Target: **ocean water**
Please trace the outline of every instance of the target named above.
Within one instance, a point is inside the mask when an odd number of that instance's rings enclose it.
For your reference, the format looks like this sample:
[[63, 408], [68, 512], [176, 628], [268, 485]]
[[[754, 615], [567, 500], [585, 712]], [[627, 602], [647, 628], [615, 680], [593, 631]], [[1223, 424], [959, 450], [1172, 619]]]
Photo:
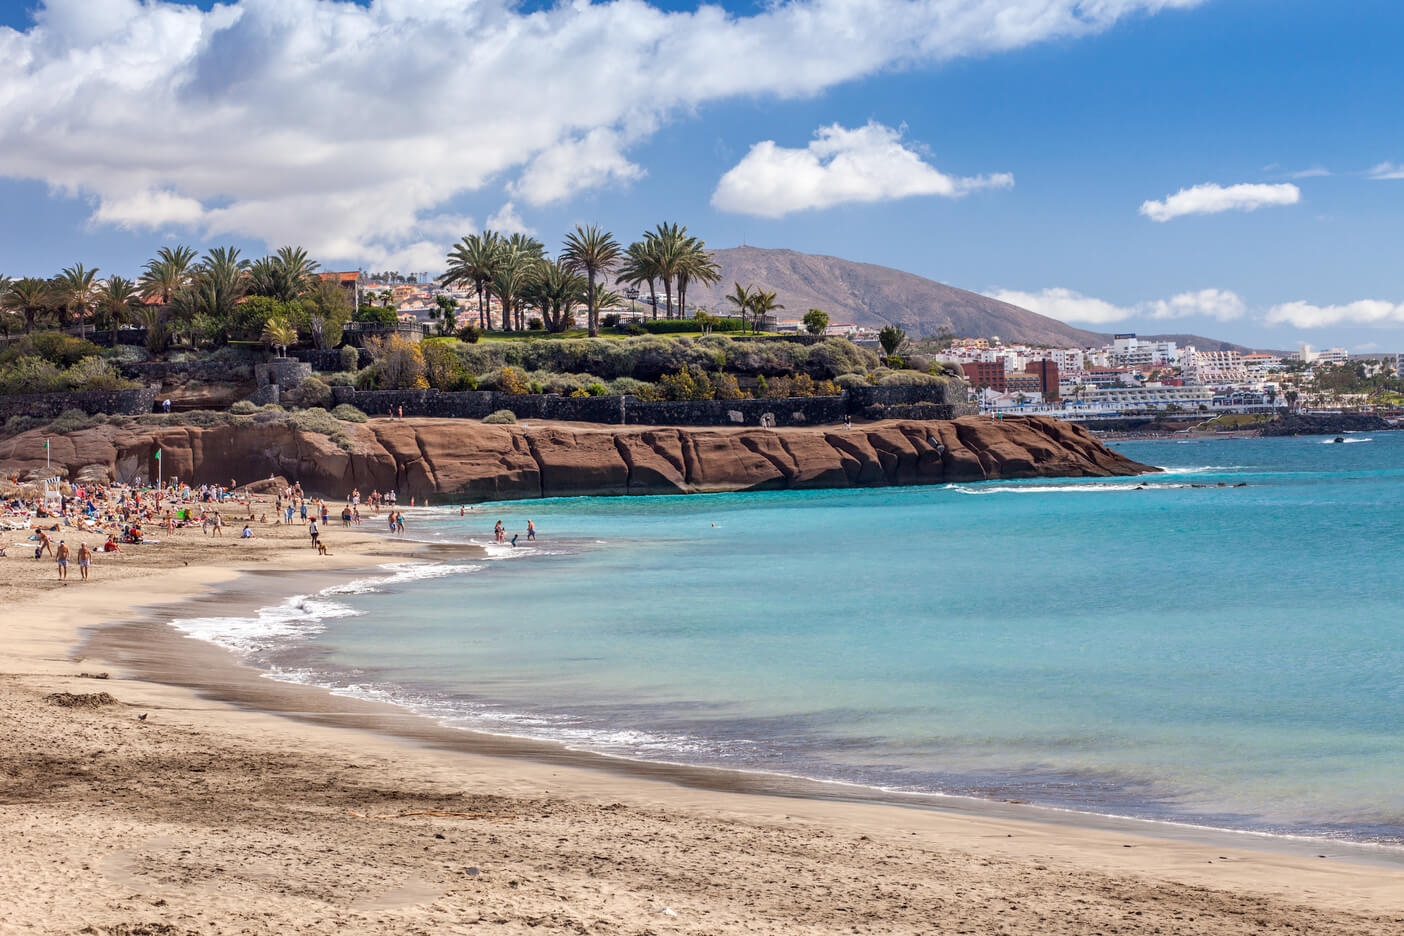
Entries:
[[1121, 443], [1119, 451], [1168, 471], [1140, 479], [1025, 481], [910, 488], [639, 498], [579, 498], [420, 510], [409, 515], [409, 531], [428, 540], [489, 543], [494, 520], [522, 533], [531, 518], [542, 535], [532, 546], [490, 547], [486, 560], [388, 566], [381, 574], [240, 618], [186, 620], [176, 626], [245, 653], [276, 676], [399, 703], [463, 728], [547, 739], [614, 756], [774, 772], [896, 791], [966, 795], [1244, 830], [1404, 844], [1404, 627], [1401, 623], [1404, 433], [1378, 433], [1335, 444], [1322, 437]]

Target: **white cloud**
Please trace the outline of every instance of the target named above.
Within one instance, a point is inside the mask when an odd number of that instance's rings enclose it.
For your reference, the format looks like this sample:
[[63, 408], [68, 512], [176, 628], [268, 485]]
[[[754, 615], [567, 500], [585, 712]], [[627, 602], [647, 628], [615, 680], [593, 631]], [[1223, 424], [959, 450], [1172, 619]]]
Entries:
[[944, 174], [924, 161], [916, 150], [901, 143], [902, 131], [871, 121], [865, 126], [847, 130], [837, 124], [820, 128], [805, 149], [780, 148], [773, 140], [756, 143], [739, 163], [723, 175], [713, 195], [711, 204], [719, 210], [774, 218], [798, 211], [825, 208], [844, 203], [885, 201], [921, 195], [958, 197], [978, 188], [1013, 186], [1013, 176], [1006, 173], [960, 179]]
[[1118, 306], [1104, 300], [1086, 296], [1065, 288], [1047, 288], [1038, 293], [1003, 290], [994, 290], [988, 294], [994, 298], [1060, 321], [1096, 324], [1115, 322], [1131, 317], [1134, 313], [1132, 309]]
[[1266, 205], [1290, 205], [1300, 201], [1300, 188], [1291, 184], [1240, 184], [1224, 187], [1212, 182], [1181, 190], [1161, 201], [1148, 200], [1141, 205], [1139, 212], [1156, 222], [1165, 222], [1180, 216], [1195, 214], [1214, 214], [1232, 210], [1251, 211]]
[[1168, 319], [1190, 317], [1207, 317], [1225, 321], [1240, 318], [1246, 310], [1245, 302], [1236, 294], [1227, 290], [1210, 288], [1191, 292], [1180, 293], [1167, 300], [1159, 300], [1137, 305], [1137, 314], [1156, 319]]
[[1212, 288], [1178, 294], [1168, 299], [1143, 302], [1128, 306], [1120, 306], [1102, 299], [1087, 296], [1065, 288], [1049, 288], [1037, 293], [1003, 290], [995, 290], [988, 293], [994, 298], [1061, 321], [1094, 324], [1105, 324], [1130, 319], [1174, 319], [1190, 317], [1208, 317], [1226, 321], [1241, 317], [1247, 309], [1243, 300], [1231, 291]]
[[233, 0], [210, 9], [159, 0], [48, 0], [39, 4], [30, 30], [0, 29], [0, 176], [42, 181], [58, 191], [94, 200], [96, 224], [179, 226], [202, 237], [235, 235], [306, 246], [325, 262], [382, 264], [393, 257], [426, 255], [434, 225], [459, 195], [509, 186], [509, 197], [531, 205], [569, 198], [587, 187], [627, 183], [643, 172], [626, 154], [664, 124], [712, 102], [743, 97], [802, 97], [891, 68], [921, 66], [1096, 33], [1127, 17], [1198, 5], [1202, 0], [807, 0], [760, 4], [747, 16], [709, 5], [670, 13], [639, 0], [559, 3], [526, 14], [511, 0]]
[[1268, 310], [1264, 320], [1270, 324], [1290, 324], [1300, 328], [1315, 328], [1336, 325], [1356, 325], [1375, 326], [1404, 324], [1404, 304], [1378, 300], [1362, 300], [1347, 304], [1320, 306], [1302, 301], [1296, 301], [1274, 306]]
[[1332, 175], [1332, 171], [1324, 167], [1315, 167], [1293, 173], [1291, 177], [1295, 179], [1301, 179], [1321, 177], [1328, 177]]
[[536, 233], [535, 229], [526, 225], [517, 211], [513, 202], [509, 201], [487, 219], [486, 225], [488, 229], [508, 234], [513, 234], [517, 233], [533, 235]]
[[1404, 163], [1381, 162], [1365, 172], [1368, 178], [1376, 180], [1397, 180], [1404, 179]]

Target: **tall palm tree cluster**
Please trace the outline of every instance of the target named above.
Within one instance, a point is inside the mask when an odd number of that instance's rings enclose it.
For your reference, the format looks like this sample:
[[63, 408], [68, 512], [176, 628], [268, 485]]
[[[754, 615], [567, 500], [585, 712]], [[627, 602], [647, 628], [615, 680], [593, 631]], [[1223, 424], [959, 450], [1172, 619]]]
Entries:
[[[259, 338], [271, 310], [285, 319], [297, 318], [319, 340], [336, 323], [336, 341], [340, 335], [336, 303], [345, 301], [317, 275], [319, 266], [302, 247], [282, 247], [275, 254], [250, 262], [234, 247], [214, 247], [201, 257], [189, 246], [162, 247], [145, 265], [136, 282], [116, 275], [99, 284], [97, 271], [76, 263], [50, 280], [31, 276], [12, 280], [0, 275], [0, 309], [10, 314], [0, 316], [6, 330], [17, 321], [26, 333], [47, 322], [64, 328], [76, 323], [82, 336], [89, 325], [103, 330], [133, 323], [145, 327], [152, 350], [163, 350], [173, 338], [184, 335], [194, 344], [203, 338], [218, 343], [231, 338]], [[245, 303], [251, 297], [265, 297], [265, 303]], [[350, 315], [348, 306], [341, 321]]]
[[462, 285], [476, 290], [480, 328], [493, 327], [490, 299], [497, 299], [499, 323], [504, 330], [523, 329], [526, 309], [538, 310], [546, 330], [557, 333], [573, 326], [575, 308], [585, 306], [588, 334], [598, 336], [601, 310], [622, 302], [607, 284], [648, 285], [655, 319], [658, 314], [657, 286], [665, 291], [667, 317], [673, 317], [675, 289], [678, 315], [682, 316], [689, 282], [715, 283], [721, 274], [701, 240], [688, 235], [685, 227], [664, 223], [624, 249], [611, 233], [594, 225], [578, 226], [566, 237], [557, 258], [549, 258], [541, 241], [518, 233], [508, 237], [492, 230], [463, 237], [447, 254], [447, 271], [439, 280], [444, 285]]

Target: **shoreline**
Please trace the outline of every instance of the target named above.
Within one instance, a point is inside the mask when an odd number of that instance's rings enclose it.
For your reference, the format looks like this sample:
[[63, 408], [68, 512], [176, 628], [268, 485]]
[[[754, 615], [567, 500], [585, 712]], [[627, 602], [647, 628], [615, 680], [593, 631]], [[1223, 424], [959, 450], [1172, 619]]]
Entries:
[[[1300, 857], [1329, 857], [1404, 870], [1404, 844], [1227, 827], [948, 793], [892, 790], [861, 783], [763, 770], [650, 759], [594, 751], [559, 740], [445, 725], [438, 717], [401, 702], [344, 693], [322, 683], [288, 679], [248, 661], [236, 649], [174, 628], [173, 620], [203, 617], [216, 606], [224, 617], [249, 616], [303, 594], [317, 596], [355, 572], [357, 579], [386, 572], [382, 565], [345, 569], [330, 582], [326, 573], [246, 571], [214, 588], [210, 593], [151, 610], [135, 620], [111, 623], [85, 636], [77, 650], [132, 668], [139, 679], [188, 689], [209, 700], [234, 705], [246, 710], [373, 733], [417, 745], [494, 757], [564, 765], [717, 792], [823, 800], [929, 810], [1168, 839], [1212, 847], [1255, 847]], [[412, 549], [406, 561], [443, 562], [474, 558], [462, 552], [482, 547], [423, 540], [401, 540], [442, 556], [435, 559]], [[267, 576], [283, 582], [270, 604], [259, 596], [258, 581]], [[197, 651], [179, 652], [193, 640]], [[313, 584], [291, 588], [299, 578]]]
[[[1366, 862], [1315, 859], [1260, 847], [1259, 842], [1207, 843], [1119, 828], [1088, 828], [1084, 822], [1031, 822], [1026, 806], [1017, 817], [970, 806], [984, 801], [945, 804], [931, 809], [829, 796], [759, 789], [722, 791], [682, 783], [677, 768], [638, 770], [636, 760], [628, 773], [583, 763], [582, 754], [554, 745], [556, 756], [541, 761], [522, 757], [523, 740], [478, 734], [512, 750], [509, 756], [482, 749], [470, 752], [432, 737], [404, 737], [404, 727], [412, 722], [432, 725], [431, 719], [405, 710], [367, 714], [377, 703], [360, 703], [316, 687], [278, 682], [245, 665], [247, 680], [263, 695], [272, 687], [298, 702], [277, 715], [260, 706], [242, 706], [195, 689], [124, 675], [136, 669], [132, 661], [106, 660], [123, 670], [100, 684], [76, 672], [95, 668], [102, 637], [124, 627], [163, 627], [172, 640], [187, 640], [157, 618], [171, 619], [174, 607], [204, 602], [227, 607], [227, 595], [241, 589], [254, 607], [270, 604], [259, 592], [269, 576], [248, 573], [248, 564], [227, 563], [190, 566], [170, 573], [161, 584], [168, 595], [155, 604], [143, 579], [135, 579], [103, 594], [101, 602], [85, 601], [77, 589], [48, 593], [61, 616], [36, 623], [26, 613], [35, 603], [21, 607], [18, 639], [8, 643], [3, 658], [7, 711], [29, 698], [36, 705], [42, 691], [90, 692], [100, 687], [117, 697], [119, 706], [67, 716], [100, 727], [119, 717], [123, 733], [150, 734], [154, 725], [173, 726], [182, 735], [194, 735], [206, 766], [189, 768], [197, 780], [213, 767], [204, 737], [223, 737], [240, 750], [272, 750], [279, 758], [322, 757], [321, 773], [356, 774], [365, 771], [375, 774], [375, 786], [398, 790], [395, 799], [423, 798], [426, 779], [459, 791], [459, 798], [507, 797], [509, 810], [545, 808], [547, 814], [574, 814], [573, 833], [600, 836], [591, 849], [633, 847], [598, 816], [601, 805], [611, 803], [630, 816], [634, 835], [676, 834], [680, 823], [691, 833], [702, 822], [708, 834], [690, 838], [693, 853], [686, 858], [664, 847], [649, 858], [661, 875], [682, 861], [697, 874], [696, 864], [736, 857], [718, 844], [728, 830], [759, 836], [767, 846], [756, 853], [774, 875], [785, 862], [793, 863], [791, 848], [819, 849], [829, 874], [839, 870], [845, 857], [823, 849], [860, 832], [858, 851], [873, 841], [908, 857], [892, 869], [882, 861], [844, 870], [871, 884], [907, 877], [930, 863], [976, 864], [963, 886], [989, 887], [991, 896], [1008, 891], [1017, 880], [1022, 902], [1047, 910], [1071, 889], [1086, 898], [1111, 881], [1132, 882], [1141, 893], [1140, 913], [1183, 913], [1183, 905], [1166, 901], [1166, 890], [1209, 903], [1244, 901], [1286, 926], [1301, 913], [1340, 932], [1386, 932], [1395, 921], [1360, 914], [1404, 914], [1404, 874]], [[147, 819], [118, 837], [126, 842], [65, 840], [68, 850], [81, 846], [93, 851], [104, 873], [78, 887], [68, 874], [40, 889], [50, 902], [48, 909], [23, 900], [11, 910], [0, 910], [0, 927], [24, 919], [39, 931], [70, 931], [54, 924], [52, 902], [66, 900], [94, 919], [102, 915], [83, 908], [109, 903], [117, 892], [148, 891], [165, 906], [160, 910], [107, 912], [110, 919], [171, 919], [168, 907], [202, 901], [232, 932], [248, 926], [255, 915], [210, 895], [217, 873], [181, 890], [162, 883], [157, 869], [172, 867], [169, 857], [160, 861], [162, 831], [170, 822]], [[318, 878], [326, 893], [320, 903], [341, 908], [340, 927], [383, 933], [437, 919], [434, 907], [459, 898], [457, 878], [430, 881], [429, 888], [410, 882], [369, 908], [336, 899], [329, 879]], [[387, 560], [409, 558], [425, 545], [367, 537], [353, 550], [338, 549], [338, 567], [317, 569], [317, 579], [343, 579]], [[175, 655], [177, 663], [206, 674], [218, 673], [210, 653], [221, 657], [225, 666], [237, 666], [229, 651], [197, 639]], [[657, 925], [656, 909], [641, 905], [642, 897], [624, 908], [602, 903], [595, 912], [610, 920]], [[870, 905], [870, 922], [890, 921], [883, 931], [918, 932], [925, 928], [893, 910], [893, 904]], [[766, 903], [761, 915], [779, 929], [796, 914], [788, 884], [784, 886], [782, 900]], [[258, 839], [268, 833], [257, 820], [225, 817], [221, 824], [235, 826], [225, 837]], [[124, 873], [112, 873], [112, 851], [147, 850], [140, 874], [126, 864]], [[466, 834], [464, 821], [432, 817], [403, 824], [429, 823], [456, 838]], [[838, 910], [820, 899], [808, 925], [824, 932]], [[1055, 931], [1026, 921], [1011, 932], [1095, 932], [1102, 924], [1072, 925]], [[540, 881], [555, 876], [579, 886], [572, 872], [538, 866], [535, 870], [513, 869]], [[8, 788], [0, 796], [0, 825], [17, 822], [16, 799]], [[308, 910], [274, 899], [280, 907], [278, 927], [292, 926]], [[1027, 875], [1035, 872], [1061, 882], [1045, 893], [1030, 895]], [[694, 905], [676, 912], [696, 926], [707, 914]], [[237, 763], [231, 769], [233, 779], [243, 783], [258, 779]], [[732, 906], [732, 898], [711, 894], [716, 914]], [[70, 801], [47, 803], [38, 801], [61, 816], [70, 812]], [[1183, 932], [1235, 932], [1217, 923]], [[927, 894], [926, 910], [934, 913], [941, 899]], [[0, 873], [0, 893], [18, 886]], [[151, 713], [151, 721], [136, 721], [127, 710]], [[386, 871], [371, 860], [366, 880]], [[306, 581], [306, 568], [294, 571], [287, 581]], [[433, 726], [462, 740], [463, 730]], [[708, 768], [688, 768], [705, 774], [736, 773]], [[241, 884], [243, 894], [261, 878], [250, 877]], [[112, 811], [112, 799], [96, 798], [102, 809]], [[1322, 914], [1349, 916], [1331, 923], [1319, 918]], [[710, 894], [712, 887], [694, 883], [697, 894]], [[255, 925], [249, 932], [286, 931], [271, 925], [265, 930]], [[736, 932], [746, 928], [739, 917], [732, 921]], [[391, 864], [397, 868], [409, 857], [407, 852]], [[589, 754], [598, 763], [618, 759]], [[669, 897], [675, 906], [693, 897]], [[711, 929], [731, 933], [732, 923]], [[315, 780], [318, 764], [305, 766]], [[309, 704], [313, 698], [321, 699], [321, 711]], [[507, 834], [504, 828], [493, 828], [493, 837]], [[434, 877], [421, 869], [417, 881]], [[590, 817], [585, 827], [580, 825], [582, 811]], [[32, 802], [25, 816], [33, 826]], [[1015, 922], [1001, 910], [998, 920]], [[421, 725], [410, 734], [425, 735]], [[308, 789], [321, 789], [325, 778]], [[366, 723], [378, 719], [380, 729]], [[1301, 906], [1305, 896], [1313, 906]], [[571, 893], [583, 900], [577, 887]]]

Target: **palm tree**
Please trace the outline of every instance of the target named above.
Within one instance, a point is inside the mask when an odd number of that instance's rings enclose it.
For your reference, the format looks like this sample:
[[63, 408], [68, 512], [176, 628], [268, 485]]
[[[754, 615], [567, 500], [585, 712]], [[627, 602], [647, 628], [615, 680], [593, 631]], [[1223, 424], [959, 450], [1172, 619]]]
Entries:
[[721, 277], [720, 268], [705, 248], [705, 243], [698, 238], [689, 237], [682, 243], [680, 254], [675, 270], [678, 294], [679, 316], [683, 317], [686, 313], [686, 294], [689, 281], [695, 280], [706, 285], [711, 285], [719, 281]]
[[656, 282], [659, 276], [657, 241], [650, 234], [645, 234], [644, 239], [630, 243], [620, 268], [618, 281], [636, 287], [641, 284], [648, 284], [653, 316], [656, 321], [658, 315], [658, 298], [656, 288]]
[[753, 331], [757, 331], [762, 320], [767, 313], [786, 308], [777, 301], [776, 291], [765, 291], [757, 290], [752, 293], [750, 308], [754, 316], [753, 323]]
[[524, 297], [533, 265], [532, 258], [525, 254], [505, 249], [501, 253], [489, 288], [498, 299], [501, 305], [502, 324], [504, 330], [510, 331], [512, 327], [512, 314]]
[[666, 303], [666, 314], [668, 318], [673, 318], [672, 283], [685, 252], [686, 240], [686, 228], [673, 223], [664, 223], [658, 225], [650, 235], [654, 242], [652, 249], [656, 266], [657, 274], [664, 287]]
[[36, 277], [24, 277], [11, 283], [3, 298], [5, 307], [20, 315], [23, 320], [25, 333], [30, 333], [36, 324], [44, 318], [49, 308], [49, 285], [46, 280]]
[[141, 303], [135, 282], [119, 276], [113, 276], [98, 290], [96, 312], [101, 314], [104, 325], [114, 330], [127, 322], [131, 314]]
[[531, 275], [530, 294], [541, 309], [544, 324], [549, 332], [560, 333], [569, 327], [573, 310], [580, 302], [587, 302], [586, 281], [560, 260], [554, 262], [542, 261], [535, 265]]
[[283, 302], [289, 302], [306, 294], [311, 288], [319, 266], [302, 247], [285, 246], [279, 249], [275, 255], [264, 257], [254, 263], [249, 270], [250, 290], [252, 294], [268, 296]]
[[622, 252], [619, 244], [611, 234], [593, 225], [583, 228], [577, 225], [575, 231], [566, 237], [560, 259], [570, 267], [585, 274], [587, 281], [588, 317], [588, 333], [590, 337], [598, 337], [598, 309], [594, 302], [596, 277], [606, 275], [618, 265]]
[[[529, 286], [533, 272], [538, 264], [545, 261], [545, 245], [535, 238], [519, 232], [511, 235], [503, 246], [503, 255], [521, 266], [522, 278], [521, 293], [515, 304], [515, 329], [525, 330], [525, 308]], [[504, 323], [504, 327], [510, 327]]]
[[139, 288], [143, 297], [147, 299], [159, 299], [162, 305], [168, 305], [174, 295], [191, 282], [196, 252], [193, 248], [181, 245], [176, 247], [163, 247], [158, 250], [157, 256], [147, 262], [139, 279]]
[[438, 281], [445, 286], [454, 284], [473, 285], [477, 294], [481, 327], [488, 328], [488, 314], [485, 302], [486, 289], [492, 280], [503, 239], [496, 231], [489, 231], [465, 236], [451, 249], [446, 258], [448, 268]]
[[58, 292], [72, 314], [79, 320], [80, 337], [85, 335], [87, 314], [94, 301], [96, 288], [96, 268], [88, 270], [80, 263], [64, 269], [57, 279]]
[[284, 317], [275, 315], [268, 318], [262, 330], [262, 341], [270, 346], [279, 348], [281, 356], [285, 357], [287, 347], [297, 341], [298, 333], [295, 327]]
[[733, 305], [744, 323], [747, 319], [755, 296], [751, 287], [744, 287], [738, 282], [734, 282], [733, 292], [725, 296], [725, 300]]

